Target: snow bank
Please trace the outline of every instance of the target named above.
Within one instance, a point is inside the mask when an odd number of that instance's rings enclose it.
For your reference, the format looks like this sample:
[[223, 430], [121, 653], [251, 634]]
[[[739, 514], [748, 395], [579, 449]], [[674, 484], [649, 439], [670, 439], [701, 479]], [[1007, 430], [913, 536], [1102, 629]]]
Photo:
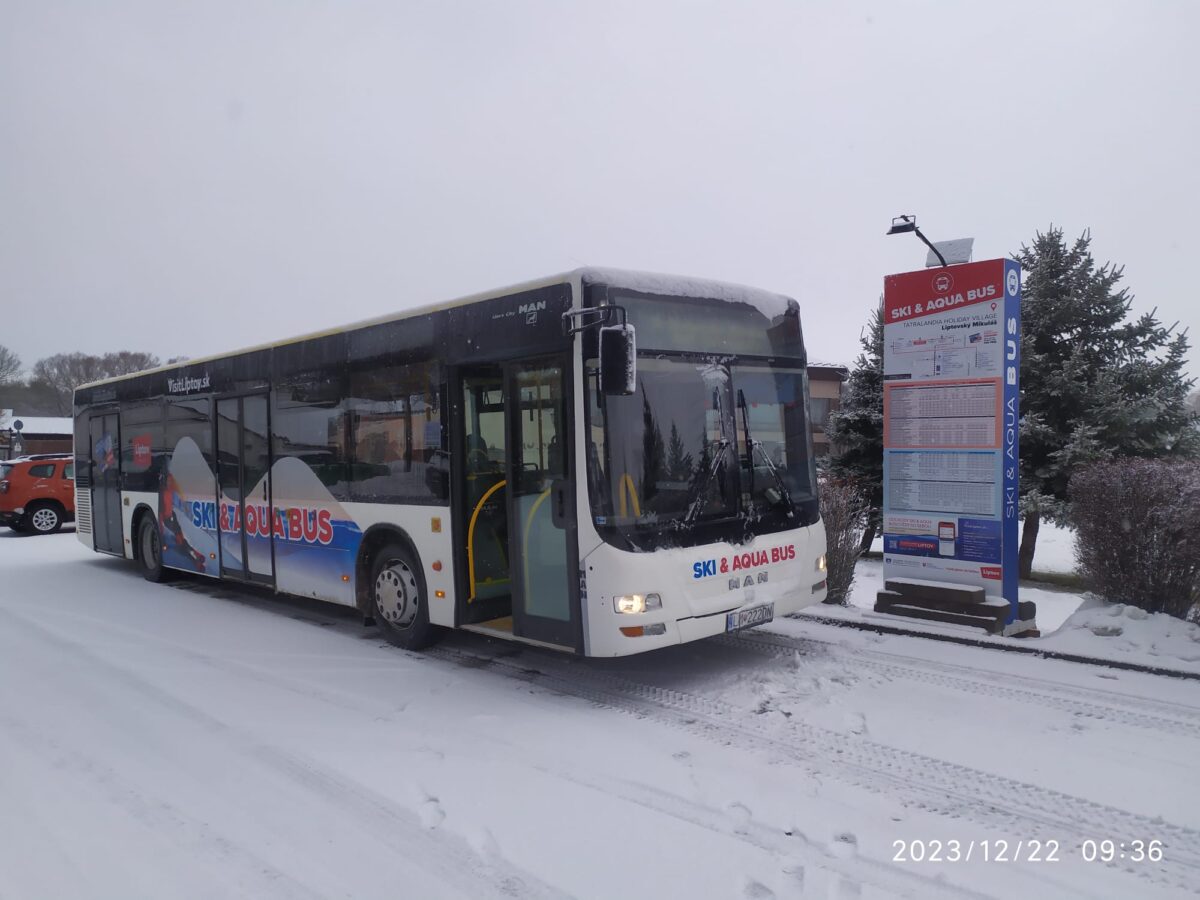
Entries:
[[[1031, 587], [1022, 582], [1019, 598], [1037, 603], [1037, 624], [1044, 637], [1020, 639], [1022, 646], [1145, 666], [1200, 673], [1200, 626], [1163, 614], [1151, 614], [1128, 604], [1107, 605], [1090, 595], [1063, 590]], [[875, 594], [883, 585], [882, 561], [867, 558], [857, 564], [855, 581], [846, 607], [822, 604], [800, 611], [798, 618], [817, 616], [830, 619], [889, 625], [935, 635], [955, 634], [968, 636], [986, 643], [1007, 644], [1012, 639], [986, 636], [978, 628], [925, 621], [874, 611]]]
[[[978, 637], [981, 629], [929, 622], [873, 612], [876, 594], [883, 586], [882, 560], [864, 559], [857, 564], [855, 580], [849, 599], [849, 608], [822, 604], [811, 608], [810, 613], [838, 618], [859, 617], [866, 613], [872, 617], [881, 616], [903, 626], [940, 633], [951, 632], [965, 632]], [[1059, 628], [1084, 602], [1083, 594], [1061, 589], [1032, 587], [1023, 582], [1020, 587], [1020, 599], [1037, 603], [1037, 623], [1042, 634], [1048, 634]]]
[[1200, 626], [1160, 613], [1152, 614], [1129, 604], [1105, 604], [1091, 598], [1085, 605], [1068, 618], [1061, 628], [1038, 643], [1048, 649], [1145, 665], [1200, 673]]

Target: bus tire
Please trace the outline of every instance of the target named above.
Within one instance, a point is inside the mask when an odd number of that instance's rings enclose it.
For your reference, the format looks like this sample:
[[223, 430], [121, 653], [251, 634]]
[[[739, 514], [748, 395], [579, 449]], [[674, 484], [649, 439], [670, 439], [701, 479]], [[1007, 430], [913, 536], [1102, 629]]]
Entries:
[[153, 583], [159, 583], [165, 580], [167, 571], [162, 563], [162, 551], [161, 536], [153, 513], [146, 512], [138, 519], [137, 538], [137, 559], [144, 578]]
[[386, 640], [406, 650], [421, 650], [440, 638], [440, 630], [429, 622], [428, 598], [422, 570], [417, 556], [403, 544], [396, 541], [390, 541], [378, 549], [373, 556], [370, 568], [368, 585], [371, 614]]

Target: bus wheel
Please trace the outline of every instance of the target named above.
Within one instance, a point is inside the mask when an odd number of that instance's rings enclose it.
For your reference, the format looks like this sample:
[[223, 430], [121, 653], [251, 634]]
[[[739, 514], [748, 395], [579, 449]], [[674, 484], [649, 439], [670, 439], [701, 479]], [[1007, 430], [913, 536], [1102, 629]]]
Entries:
[[411, 552], [400, 543], [389, 543], [379, 549], [375, 555], [370, 572], [372, 614], [383, 635], [389, 642], [408, 650], [419, 650], [435, 642], [438, 637], [437, 629], [430, 624], [427, 598], [421, 568]]
[[158, 583], [165, 579], [166, 571], [162, 563], [162, 550], [161, 537], [155, 518], [152, 514], [147, 513], [140, 518], [138, 530], [138, 558], [143, 576], [148, 581]]

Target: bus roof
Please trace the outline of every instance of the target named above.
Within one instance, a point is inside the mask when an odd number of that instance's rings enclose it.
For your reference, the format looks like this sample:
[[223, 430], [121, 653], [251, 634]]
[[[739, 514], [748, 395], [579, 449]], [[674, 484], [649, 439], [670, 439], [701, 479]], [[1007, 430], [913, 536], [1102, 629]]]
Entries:
[[790, 301], [786, 296], [755, 288], [725, 282], [689, 277], [601, 267], [583, 267], [573, 271], [464, 296], [450, 301], [426, 305], [275, 341], [185, 360], [76, 386], [78, 390], [119, 382], [132, 378], [293, 344], [326, 336], [429, 314], [506, 295], [579, 280], [647, 294], [696, 297], [750, 303], [769, 317], [783, 313]]

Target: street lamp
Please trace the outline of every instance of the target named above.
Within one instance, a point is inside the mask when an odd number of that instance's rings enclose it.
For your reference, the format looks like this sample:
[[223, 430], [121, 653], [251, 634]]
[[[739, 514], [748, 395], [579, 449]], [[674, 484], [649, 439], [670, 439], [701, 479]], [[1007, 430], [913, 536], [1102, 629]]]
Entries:
[[940, 262], [942, 267], [948, 266], [945, 258], [935, 245], [927, 239], [917, 226], [915, 215], [901, 215], [892, 219], [892, 224], [886, 235], [899, 234], [913, 232], [930, 250]]

